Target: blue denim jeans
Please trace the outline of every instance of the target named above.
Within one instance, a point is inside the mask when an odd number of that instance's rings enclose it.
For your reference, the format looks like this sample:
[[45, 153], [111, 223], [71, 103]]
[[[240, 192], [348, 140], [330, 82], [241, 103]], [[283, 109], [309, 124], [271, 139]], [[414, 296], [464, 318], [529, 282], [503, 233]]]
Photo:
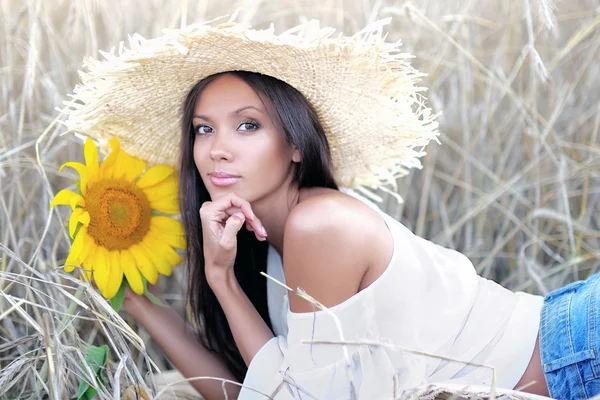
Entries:
[[599, 315], [600, 309], [600, 274], [595, 274], [584, 281], [578, 281], [553, 291], [546, 295], [541, 314], [540, 337], [540, 353], [542, 366], [551, 397], [558, 399], [586, 399], [600, 394], [600, 366], [598, 354], [600, 347], [600, 332], [597, 325], [600, 321]]

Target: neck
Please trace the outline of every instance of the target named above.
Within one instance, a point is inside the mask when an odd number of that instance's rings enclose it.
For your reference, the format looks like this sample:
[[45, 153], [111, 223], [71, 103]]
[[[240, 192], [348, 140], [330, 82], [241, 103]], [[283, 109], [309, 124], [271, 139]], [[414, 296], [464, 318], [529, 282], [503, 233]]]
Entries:
[[272, 193], [267, 197], [260, 199], [252, 203], [252, 208], [254, 212], [260, 219], [267, 232], [267, 241], [278, 253], [283, 258], [283, 244], [285, 224], [292, 208], [298, 204], [300, 192], [296, 185], [290, 184], [284, 185], [278, 190]]

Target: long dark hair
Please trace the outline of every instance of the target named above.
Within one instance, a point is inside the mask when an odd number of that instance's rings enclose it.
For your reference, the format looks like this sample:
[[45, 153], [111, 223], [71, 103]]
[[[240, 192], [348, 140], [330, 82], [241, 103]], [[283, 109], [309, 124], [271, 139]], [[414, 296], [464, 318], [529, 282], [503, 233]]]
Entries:
[[[210, 197], [195, 165], [193, 157], [193, 149], [195, 137], [192, 121], [197, 101], [208, 84], [224, 73], [220, 73], [204, 78], [195, 85], [187, 95], [183, 107], [180, 176], [180, 207], [187, 242], [188, 298], [189, 309], [199, 328], [198, 335], [204, 346], [220, 355], [236, 378], [243, 381], [247, 368], [234, 341], [230, 328], [223, 310], [206, 279], [202, 245], [203, 241], [199, 209], [205, 201], [210, 201]], [[333, 175], [329, 146], [322, 126], [315, 111], [308, 101], [300, 92], [284, 82], [272, 77], [250, 72], [237, 71], [225, 73], [234, 74], [251, 86], [264, 102], [269, 102], [275, 114], [270, 116], [275, 126], [289, 144], [294, 146], [300, 151], [301, 161], [296, 164], [293, 181], [299, 188], [316, 187], [337, 188]], [[257, 240], [252, 232], [242, 229], [237, 235], [237, 253], [234, 265], [235, 275], [242, 288], [265, 322], [272, 329], [267, 306], [266, 279], [259, 273], [266, 270], [268, 244]]]

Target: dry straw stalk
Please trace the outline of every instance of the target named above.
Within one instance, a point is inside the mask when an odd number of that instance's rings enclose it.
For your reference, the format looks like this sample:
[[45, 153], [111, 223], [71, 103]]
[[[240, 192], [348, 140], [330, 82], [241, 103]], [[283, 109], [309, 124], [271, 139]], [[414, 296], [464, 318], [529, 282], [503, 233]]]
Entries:
[[[75, 85], [83, 56], [97, 56], [135, 31], [145, 37], [156, 37], [160, 30], [215, 18], [243, 6], [240, 20], [265, 29], [272, 21], [278, 33], [313, 18], [350, 35], [377, 19], [394, 18], [386, 32], [390, 41], [402, 39], [404, 51], [416, 55], [412, 65], [429, 75], [422, 81], [429, 104], [440, 117], [440, 143], [428, 146], [423, 168], [398, 181], [398, 192], [405, 201], [398, 205], [390, 194], [381, 191], [382, 206], [418, 234], [466, 253], [482, 275], [513, 289], [541, 293], [596, 272], [600, 264], [600, 110], [597, 99], [600, 88], [598, 53], [600, 46], [600, 10], [586, 0], [553, 3], [548, 0], [528, 0], [516, 3], [496, 0], [449, 2], [421, 0], [413, 2], [340, 0], [274, 1], [92, 1], [21, 1], [0, 0], [0, 398], [67, 398], [75, 393], [82, 378], [98, 389], [98, 399], [118, 398], [133, 384], [154, 395], [158, 392], [153, 373], [170, 367], [146, 333], [124, 315], [119, 317], [87, 283], [60, 271], [69, 247], [63, 211], [48, 211], [51, 197], [71, 180], [56, 171], [63, 162], [81, 157], [81, 142], [73, 136], [60, 136], [65, 130], [57, 110]], [[83, 361], [85, 344], [107, 344], [111, 348], [105, 384], [101, 384]], [[182, 311], [183, 276], [180, 270], [161, 289], [173, 306]]]

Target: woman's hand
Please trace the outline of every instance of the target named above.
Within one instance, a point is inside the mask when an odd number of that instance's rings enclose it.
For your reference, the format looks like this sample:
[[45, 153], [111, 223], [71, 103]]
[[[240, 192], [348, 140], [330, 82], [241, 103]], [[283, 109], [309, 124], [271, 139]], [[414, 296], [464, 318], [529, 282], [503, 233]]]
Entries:
[[261, 222], [254, 214], [249, 203], [234, 193], [230, 193], [212, 202], [205, 202], [200, 209], [200, 215], [203, 233], [203, 246], [207, 278], [214, 275], [225, 276], [232, 273], [237, 249], [237, 234], [245, 223], [247, 229], [254, 232], [258, 240], [265, 241], [267, 234]]
[[[145, 295], [138, 295], [132, 291], [128, 285], [125, 290], [125, 293], [122, 306], [122, 309], [132, 316], [137, 319], [140, 314], [144, 312], [149, 312], [152, 308], [157, 306]], [[161, 300], [162, 304], [166, 304], [161, 298], [158, 290], [155, 286], [148, 283], [147, 286], [147, 290], [155, 297]]]
[[254, 214], [249, 203], [235, 194], [231, 193], [212, 202], [205, 202], [200, 209], [200, 216], [202, 224], [205, 267], [206, 278], [225, 314], [236, 344], [246, 364], [249, 365], [255, 355], [269, 340], [273, 338], [273, 334], [239, 284], [235, 276], [233, 267], [237, 250], [237, 234], [245, 223], [247, 228], [255, 234], [258, 240], [266, 240], [266, 232], [261, 222]]
[[[187, 378], [202, 376], [210, 376], [235, 381], [236, 380], [220, 355], [206, 349], [198, 340], [196, 330], [179, 315], [175, 310], [162, 300], [165, 306], [160, 306], [152, 302], [145, 295], [138, 295], [127, 287], [122, 307], [147, 331], [177, 369]], [[191, 380], [191, 385], [207, 399], [216, 399], [223, 398], [223, 388], [220, 380]], [[227, 385], [226, 390], [230, 398], [237, 398], [239, 391], [238, 387], [233, 385]], [[159, 298], [159, 292], [156, 286], [148, 285], [148, 291]]]

